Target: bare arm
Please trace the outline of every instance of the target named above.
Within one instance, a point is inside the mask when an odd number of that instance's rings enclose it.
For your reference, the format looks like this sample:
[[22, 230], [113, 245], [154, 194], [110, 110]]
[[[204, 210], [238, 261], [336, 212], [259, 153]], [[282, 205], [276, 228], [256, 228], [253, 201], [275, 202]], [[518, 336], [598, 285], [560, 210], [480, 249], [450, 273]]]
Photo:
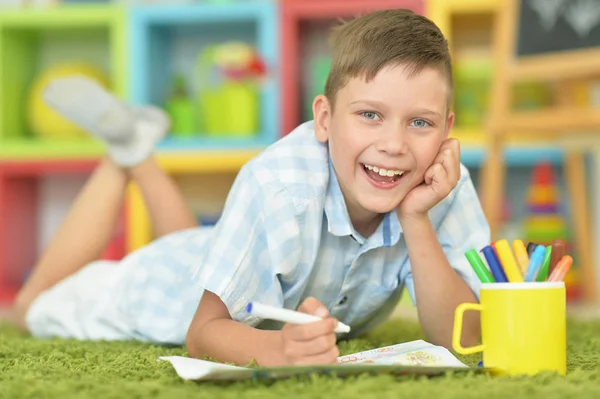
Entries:
[[189, 354], [193, 357], [200, 358], [208, 356], [221, 362], [231, 362], [241, 365], [248, 365], [254, 358], [260, 365], [276, 364], [281, 344], [280, 334], [276, 331], [262, 331], [232, 320], [224, 303], [213, 292], [205, 291], [202, 298], [200, 305], [191, 325], [186, 338], [186, 343]]
[[[410, 219], [402, 223], [412, 269], [417, 308], [419, 319], [425, 333], [432, 343], [452, 348], [452, 334], [455, 308], [463, 302], [477, 302], [476, 297], [467, 285], [451, 267], [439, 243], [431, 222], [424, 214], [421, 218]], [[472, 345], [476, 343], [480, 335], [479, 312], [466, 312], [464, 317], [462, 341], [464, 345]]]
[[[232, 320], [225, 305], [218, 296], [209, 291], [205, 291], [196, 314], [189, 329], [186, 339], [186, 345], [190, 356], [197, 358], [209, 357], [221, 362], [230, 362], [244, 366], [255, 360], [260, 366], [273, 366], [293, 364], [305, 364], [334, 363], [339, 354], [334, 331], [337, 321], [330, 317], [318, 322], [300, 326], [285, 325], [281, 331], [262, 331]], [[299, 310], [314, 314], [321, 304], [313, 298], [308, 298]]]

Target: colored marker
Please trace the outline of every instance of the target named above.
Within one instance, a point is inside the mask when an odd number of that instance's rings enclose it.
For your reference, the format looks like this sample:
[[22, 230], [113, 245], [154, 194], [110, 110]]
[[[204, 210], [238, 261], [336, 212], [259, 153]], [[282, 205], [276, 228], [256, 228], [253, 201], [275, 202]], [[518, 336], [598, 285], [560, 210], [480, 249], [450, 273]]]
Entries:
[[482, 283], [493, 283], [495, 280], [486, 267], [475, 249], [471, 249], [465, 253], [465, 255], [471, 266], [479, 278]]
[[[317, 316], [312, 315], [287, 309], [280, 308], [255, 302], [251, 302], [247, 304], [246, 309], [248, 313], [252, 314], [264, 319], [274, 320], [287, 323], [298, 324], [307, 324], [322, 320], [322, 318]], [[350, 332], [350, 327], [338, 321], [337, 325], [334, 331], [337, 333], [346, 333]]]
[[508, 281], [500, 263], [495, 253], [494, 249], [490, 244], [482, 249], [485, 258], [490, 268], [490, 270], [496, 282], [503, 283]]
[[559, 261], [563, 258], [565, 250], [565, 241], [557, 239], [552, 242], [552, 250], [549, 271], [550, 276], [557, 265]]
[[537, 244], [532, 242], [529, 242], [527, 246], [527, 250], [528, 256], [531, 256], [533, 252], [537, 246]]
[[499, 260], [499, 255], [498, 251], [496, 247], [496, 242], [493, 242], [490, 244], [494, 250], [496, 256]]
[[522, 240], [514, 240], [512, 244], [514, 254], [520, 268], [522, 275], [524, 275], [527, 273], [529, 261], [529, 256]]
[[523, 282], [523, 277], [520, 271], [507, 240], [503, 239], [495, 243], [495, 247], [498, 252], [500, 261], [509, 282]]
[[527, 268], [527, 273], [525, 279], [526, 282], [533, 282], [535, 281], [540, 268], [544, 260], [546, 249], [543, 245], [538, 245], [533, 252], [530, 258], [530, 261]]
[[547, 281], [556, 282], [562, 281], [569, 270], [573, 262], [572, 256], [566, 255], [561, 258], [561, 259], [556, 266], [554, 270]]
[[536, 281], [541, 282], [546, 281], [548, 275], [550, 262], [552, 250], [552, 246], [546, 246], [546, 251], [543, 262], [537, 277]]

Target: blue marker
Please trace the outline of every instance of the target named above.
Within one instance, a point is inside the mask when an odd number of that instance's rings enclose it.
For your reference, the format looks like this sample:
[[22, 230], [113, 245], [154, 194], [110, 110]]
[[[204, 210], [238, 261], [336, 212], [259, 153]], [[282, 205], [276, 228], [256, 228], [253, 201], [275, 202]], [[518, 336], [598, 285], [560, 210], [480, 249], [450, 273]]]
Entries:
[[544, 260], [546, 249], [543, 245], [538, 245], [534, 250], [530, 258], [530, 261], [527, 268], [527, 272], [525, 278], [525, 282], [531, 282], [535, 281], [537, 275], [542, 264]]
[[496, 255], [494, 249], [491, 245], [487, 245], [489, 246], [484, 247], [482, 251], [490, 268], [490, 270], [496, 282], [501, 283], [509, 282], [508, 281], [501, 264]]

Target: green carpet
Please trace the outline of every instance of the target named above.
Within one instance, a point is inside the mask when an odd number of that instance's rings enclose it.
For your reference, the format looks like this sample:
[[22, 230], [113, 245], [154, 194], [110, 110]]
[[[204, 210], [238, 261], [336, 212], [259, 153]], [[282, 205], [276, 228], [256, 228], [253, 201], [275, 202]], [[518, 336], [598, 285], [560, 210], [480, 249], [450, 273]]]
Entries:
[[[410, 376], [394, 377], [385, 375], [375, 376], [362, 375], [344, 380], [329, 376], [317, 376], [297, 378], [275, 382], [250, 381], [238, 383], [197, 383], [181, 380], [168, 362], [157, 362], [156, 357], [163, 355], [185, 355], [185, 348], [165, 348], [137, 343], [80, 342], [61, 340], [36, 340], [18, 333], [8, 325], [0, 326], [0, 398], [133, 398], [231, 398], [243, 396], [249, 398], [281, 398], [289, 395], [295, 398], [328, 397], [376, 399], [408, 397], [413, 398], [517, 398], [600, 397], [600, 322], [571, 321], [568, 330], [568, 375], [564, 377], [548, 374], [531, 377], [496, 377], [468, 373], [430, 378]], [[340, 350], [345, 354], [380, 346], [422, 338], [421, 331], [415, 324], [394, 320], [362, 339], [341, 343]], [[480, 360], [479, 356], [459, 357], [462, 361], [474, 366]]]

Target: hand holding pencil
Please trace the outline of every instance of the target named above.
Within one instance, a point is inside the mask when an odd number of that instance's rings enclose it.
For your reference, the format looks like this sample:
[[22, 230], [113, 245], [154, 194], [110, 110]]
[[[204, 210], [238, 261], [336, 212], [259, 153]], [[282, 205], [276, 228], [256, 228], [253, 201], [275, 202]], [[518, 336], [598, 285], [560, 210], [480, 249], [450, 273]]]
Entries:
[[292, 310], [279, 308], [251, 301], [246, 308], [249, 313], [264, 319], [277, 320], [286, 323], [279, 332], [281, 337], [280, 364], [285, 365], [312, 364], [329, 364], [336, 363], [339, 355], [339, 350], [336, 344], [337, 342], [336, 332], [345, 333], [349, 332], [350, 328], [329, 315], [327, 308], [315, 298], [310, 297], [305, 299], [299, 307], [297, 312]]

